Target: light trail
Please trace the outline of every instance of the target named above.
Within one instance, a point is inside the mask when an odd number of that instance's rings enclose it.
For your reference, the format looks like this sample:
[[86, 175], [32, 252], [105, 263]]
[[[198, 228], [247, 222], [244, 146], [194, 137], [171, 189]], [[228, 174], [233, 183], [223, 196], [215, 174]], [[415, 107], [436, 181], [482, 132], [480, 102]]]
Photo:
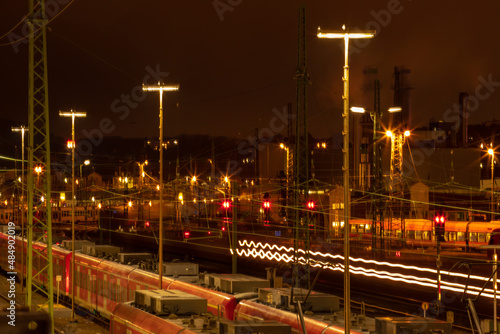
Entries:
[[[289, 263], [294, 261], [294, 256], [281, 253], [280, 252], [290, 253], [294, 251], [293, 247], [280, 246], [271, 244], [244, 240], [238, 243], [242, 247], [247, 246], [253, 249], [236, 249], [239, 256], [251, 257]], [[436, 280], [431, 278], [392, 272], [384, 270], [380, 270], [355, 266], [351, 266], [350, 269], [353, 274], [400, 282], [408, 284], [418, 285], [433, 288], [437, 287]], [[340, 261], [337, 263], [333, 263], [329, 261], [324, 261], [313, 258], [307, 259], [301, 256], [296, 260], [302, 265], [308, 264], [312, 267], [320, 267], [335, 271], [344, 271], [344, 266], [341, 262], [345, 258], [341, 255], [334, 255], [327, 253], [309, 251], [308, 254], [317, 257]], [[351, 261], [407, 270], [411, 270], [419, 272], [426, 272], [432, 274], [438, 274], [436, 269], [411, 266], [383, 261], [369, 260], [361, 258], [351, 258]], [[441, 280], [441, 289], [455, 292], [464, 293], [465, 284]], [[467, 278], [468, 275], [461, 273], [441, 270], [441, 274], [447, 276], [455, 278]], [[484, 288], [468, 284], [466, 294], [476, 295]], [[493, 289], [483, 289], [481, 296], [493, 298]], [[490, 278], [471, 274], [470, 279], [485, 282]], [[307, 254], [303, 249], [296, 250], [302, 254]]]
[[[423, 272], [427, 272], [437, 274], [437, 270], [430, 268], [425, 268], [414, 266], [410, 266], [402, 264], [386, 262], [382, 261], [371, 260], [360, 258], [352, 258], [351, 256], [350, 260], [354, 262], [362, 262], [368, 264], [374, 264], [380, 266], [387, 266], [395, 268], [401, 268], [407, 270], [414, 270]], [[256, 243], [253, 241], [248, 242], [247, 240], [239, 241], [240, 246], [244, 246], [256, 248], [269, 248], [270, 250], [275, 249], [280, 251], [284, 250], [288, 252], [293, 252], [293, 247], [279, 246], [275, 245], [271, 245], [267, 243], [263, 245], [260, 241]], [[343, 260], [345, 258], [341, 255], [333, 255], [329, 253], [325, 253], [319, 252], [309, 251], [309, 254], [317, 256], [326, 257], [333, 259]], [[462, 273], [456, 272], [452, 272], [444, 270], [441, 270], [441, 274], [466, 278], [469, 276]], [[482, 276], [472, 275], [469, 278], [484, 281], [488, 281], [488, 278]], [[298, 249], [298, 252], [305, 254], [306, 252], [302, 249]]]

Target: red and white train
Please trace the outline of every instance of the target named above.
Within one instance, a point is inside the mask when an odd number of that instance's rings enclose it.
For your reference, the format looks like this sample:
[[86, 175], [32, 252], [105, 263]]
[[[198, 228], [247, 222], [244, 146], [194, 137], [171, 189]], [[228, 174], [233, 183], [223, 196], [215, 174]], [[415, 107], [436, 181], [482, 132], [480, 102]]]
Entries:
[[[76, 252], [75, 261], [75, 303], [104, 317], [110, 319], [110, 333], [171, 333], [170, 328], [176, 333], [193, 333], [188, 329], [180, 329], [167, 320], [137, 309], [125, 303], [134, 300], [134, 294], [136, 290], [158, 290], [158, 275], [147, 271], [82, 254]], [[233, 295], [217, 291], [163, 276], [163, 288], [169, 290], [179, 290], [206, 299], [208, 312], [230, 321], [254, 319], [275, 321], [290, 324], [297, 334], [300, 327], [296, 314], [246, 300], [239, 300]], [[59, 283], [59, 290], [61, 295], [69, 299], [72, 295], [71, 268], [71, 252], [58, 246], [53, 246], [53, 282], [56, 292]], [[309, 334], [330, 333], [344, 333], [342, 328], [306, 317], [305, 321], [307, 330]], [[45, 265], [42, 258], [33, 253], [33, 277], [40, 283], [46, 282], [48, 278], [43, 275], [36, 275], [41, 267]], [[0, 252], [7, 255], [9, 240], [13, 237], [0, 232]], [[26, 240], [15, 237], [16, 253], [21, 255], [21, 248], [26, 247]], [[8, 259], [5, 255], [0, 260], [0, 267], [8, 272]], [[39, 250], [47, 249], [45, 243], [34, 243], [33, 247]], [[16, 261], [16, 271], [21, 272], [21, 261]], [[56, 281], [59, 274], [62, 278], [60, 282]], [[354, 330], [350, 333], [359, 333]]]

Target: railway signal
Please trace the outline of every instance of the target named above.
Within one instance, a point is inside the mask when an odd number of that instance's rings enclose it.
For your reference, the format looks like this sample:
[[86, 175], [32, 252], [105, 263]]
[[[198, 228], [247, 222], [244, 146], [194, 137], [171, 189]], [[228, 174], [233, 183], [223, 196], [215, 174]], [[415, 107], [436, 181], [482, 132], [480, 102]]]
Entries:
[[316, 212], [314, 212], [315, 210], [315, 202], [311, 200], [309, 200], [306, 204], [307, 211], [306, 213], [308, 218], [308, 222], [309, 228], [315, 228]]
[[267, 199], [265, 199], [262, 204], [263, 212], [263, 219], [264, 223], [269, 223], [270, 219], [270, 212], [271, 204], [269, 200]]
[[441, 241], [445, 241], [444, 235], [445, 233], [445, 229], [446, 217], [443, 211], [436, 212], [436, 213], [434, 217], [435, 230], [436, 240]]
[[232, 213], [232, 204], [230, 199], [223, 199], [222, 203], [222, 207], [221, 214], [224, 220], [225, 219], [229, 219], [231, 218], [230, 216]]
[[436, 211], [434, 217], [434, 222], [436, 241], [437, 257], [436, 261], [437, 273], [437, 293], [438, 297], [437, 310], [437, 314], [439, 314], [441, 302], [441, 278], [440, 269], [442, 265], [440, 257], [440, 242], [444, 242], [445, 240], [444, 236], [445, 230], [446, 217], [442, 208], [440, 211]]

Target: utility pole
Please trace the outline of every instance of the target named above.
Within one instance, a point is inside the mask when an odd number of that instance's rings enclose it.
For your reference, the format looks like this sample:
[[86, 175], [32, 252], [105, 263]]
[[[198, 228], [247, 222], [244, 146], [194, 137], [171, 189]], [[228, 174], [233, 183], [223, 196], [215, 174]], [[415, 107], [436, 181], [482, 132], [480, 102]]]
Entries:
[[[404, 68], [394, 67], [394, 96], [392, 120], [391, 149], [390, 181], [390, 200], [389, 204], [390, 208], [389, 227], [390, 231], [401, 231], [401, 235], [405, 236], [405, 226], [403, 205], [404, 201], [405, 186], [403, 178], [403, 146], [407, 137], [410, 135], [409, 127], [410, 117], [409, 92], [412, 88], [408, 81], [407, 77], [411, 70]], [[399, 236], [393, 235], [397, 238]]]
[[159, 81], [157, 85], [142, 85], [143, 91], [155, 91], [159, 92], [159, 150], [160, 154], [159, 159], [160, 168], [159, 173], [159, 269], [159, 289], [162, 289], [163, 265], [163, 91], [179, 91], [179, 85], [162, 85]]
[[[309, 81], [309, 76], [306, 65], [306, 20], [305, 5], [301, 4], [299, 11], [298, 60], [298, 64], [296, 72], [297, 86], [296, 126], [295, 131], [295, 149], [293, 153], [294, 191], [294, 196], [293, 205], [295, 210], [294, 225], [294, 263], [292, 275], [292, 280], [295, 280], [295, 284], [292, 284], [292, 288], [301, 286], [298, 275], [299, 266], [298, 261], [299, 256], [298, 249], [301, 248], [305, 251], [306, 271], [304, 279], [306, 282], [306, 288], [309, 288], [310, 278], [308, 259], [310, 247], [308, 221], [301, 222], [300, 209], [305, 202], [308, 194], [309, 172], [309, 160], [307, 114], [307, 88]], [[307, 215], [303, 218], [307, 220]]]
[[380, 240], [380, 248], [384, 250], [384, 221], [383, 208], [384, 202], [381, 197], [382, 187], [382, 175], [381, 152], [380, 134], [381, 130], [381, 121], [382, 115], [380, 101], [380, 81], [377, 79], [374, 80], [374, 106], [373, 113], [370, 115], [373, 122], [373, 159], [372, 163], [373, 167], [372, 198], [372, 248], [374, 255], [377, 248], [377, 230]]
[[232, 274], [237, 274], [237, 256], [238, 258], [237, 250], [238, 242], [237, 235], [238, 231], [237, 229], [238, 219], [238, 215], [237, 211], [239, 200], [238, 201], [239, 195], [238, 184], [234, 181], [230, 181], [230, 186], [231, 196], [234, 198], [232, 210], [232, 268]]
[[[28, 18], [29, 38], [29, 68], [28, 97], [28, 126], [30, 134], [28, 142], [28, 171], [27, 175], [28, 187], [28, 201], [27, 205], [28, 211], [27, 260], [27, 289], [26, 304], [29, 309], [33, 307], [39, 310], [45, 308], [51, 320], [51, 332], [53, 332], [53, 272], [52, 249], [52, 223], [51, 197], [50, 140], [47, 65], [46, 40], [46, 28], [47, 20], [44, 0], [29, 0], [29, 14]], [[33, 281], [33, 260], [36, 256], [40, 259], [40, 263], [45, 263], [39, 270], [37, 275], [47, 281], [42, 286]], [[35, 235], [34, 230], [35, 224], [38, 229], [46, 230], [46, 241], [47, 247], [40, 251], [33, 247], [33, 243], [43, 240], [43, 234]], [[45, 299], [43, 303], [33, 304], [33, 294], [34, 290], [44, 295]], [[34, 171], [36, 166], [41, 171], [37, 177], [41, 182], [34, 182]]]

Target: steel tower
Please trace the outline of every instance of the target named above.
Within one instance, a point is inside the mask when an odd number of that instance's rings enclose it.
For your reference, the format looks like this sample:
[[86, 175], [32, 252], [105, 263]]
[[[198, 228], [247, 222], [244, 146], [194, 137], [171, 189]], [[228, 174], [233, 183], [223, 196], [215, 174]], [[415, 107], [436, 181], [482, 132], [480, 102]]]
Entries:
[[[53, 323], [53, 278], [51, 212], [51, 181], [50, 156], [48, 91], [47, 70], [46, 35], [46, 28], [47, 20], [44, 0], [29, 0], [29, 12], [28, 16], [29, 34], [29, 42], [28, 123], [29, 127], [28, 162], [27, 180], [28, 184], [28, 229], [27, 241], [28, 245], [27, 256], [27, 296], [26, 305], [30, 308], [35, 307], [38, 311], [45, 307]], [[33, 305], [33, 292], [39, 292], [47, 298], [41, 305]], [[42, 241], [44, 233], [35, 234], [35, 229], [46, 233], [46, 245], [40, 249], [33, 247], [34, 242]], [[41, 268], [33, 274], [33, 264], [35, 260]]]
[[[293, 169], [294, 175], [294, 198], [293, 203], [295, 211], [294, 224], [295, 235], [294, 239], [295, 267], [294, 274], [297, 279], [294, 286], [299, 286], [301, 281], [305, 281], [308, 288], [309, 286], [309, 268], [307, 263], [305, 273], [302, 280], [298, 280], [298, 249], [301, 248], [306, 252], [304, 257], [307, 262], [310, 245], [309, 236], [309, 228], [308, 215], [301, 216], [301, 210], [308, 195], [309, 169], [308, 129], [307, 124], [307, 86], [309, 82], [309, 78], [306, 65], [306, 20], [305, 5], [301, 4], [299, 11], [298, 40], [298, 63], [296, 72], [297, 88], [296, 124], [295, 133], [295, 149], [293, 153], [294, 163]], [[302, 219], [306, 220], [301, 222]]]

